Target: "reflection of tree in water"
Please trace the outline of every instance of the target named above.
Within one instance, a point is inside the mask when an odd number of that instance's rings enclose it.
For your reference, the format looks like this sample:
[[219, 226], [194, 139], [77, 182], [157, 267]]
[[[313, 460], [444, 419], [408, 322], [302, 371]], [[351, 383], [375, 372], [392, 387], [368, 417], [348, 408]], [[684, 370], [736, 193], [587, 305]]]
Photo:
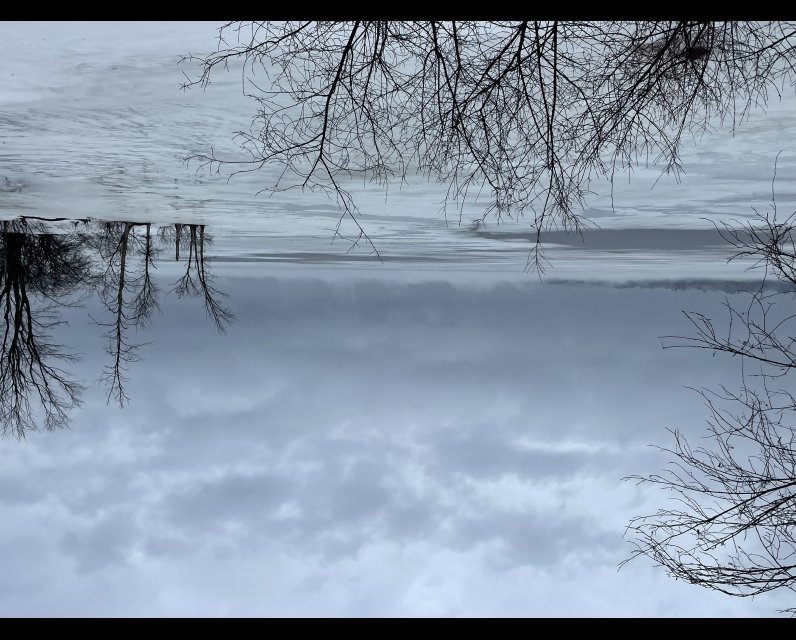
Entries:
[[[151, 277], [151, 271], [154, 267], [154, 253], [150, 223], [139, 224], [130, 222], [101, 222], [92, 238], [102, 265], [98, 288], [100, 299], [109, 313], [110, 319], [103, 321], [94, 319], [97, 324], [106, 328], [108, 343], [106, 349], [112, 361], [104, 367], [101, 378], [108, 388], [108, 401], [115, 399], [122, 406], [129, 400], [124, 385], [128, 366], [139, 359], [138, 352], [142, 344], [130, 341], [129, 333], [132, 328], [147, 327], [154, 311], [158, 308], [158, 290]], [[144, 227], [143, 233], [136, 233], [136, 227]]]
[[188, 225], [187, 233], [183, 225], [175, 225], [177, 241], [176, 259], [179, 260], [179, 251], [181, 236], [187, 235], [188, 256], [186, 262], [186, 270], [177, 282], [174, 290], [178, 297], [190, 297], [201, 296], [208, 315], [213, 321], [217, 329], [221, 332], [225, 332], [227, 324], [234, 319], [233, 314], [220, 303], [220, 298], [227, 296], [220, 292], [213, 286], [211, 273], [207, 270], [207, 263], [204, 252], [205, 246], [211, 244], [212, 239], [205, 231], [205, 225], [193, 225]]
[[57, 307], [77, 303], [76, 292], [81, 284], [91, 279], [91, 263], [80, 242], [72, 235], [43, 234], [41, 225], [23, 220], [3, 221], [0, 233], [0, 308], [3, 317], [2, 340], [0, 347], [0, 420], [4, 434], [9, 431], [21, 437], [39, 421], [49, 430], [67, 425], [70, 410], [78, 406], [82, 386], [65, 371], [54, 363], [71, 361], [76, 357], [63, 347], [53, 342], [49, 331], [61, 322]]
[[93, 292], [97, 292], [107, 315], [103, 318], [91, 318], [98, 325], [104, 327], [110, 361], [103, 368], [100, 378], [108, 390], [108, 401], [116, 400], [122, 407], [129, 399], [124, 387], [129, 366], [140, 359], [139, 352], [144, 343], [133, 341], [130, 331], [147, 328], [159, 306], [159, 290], [152, 276], [155, 266], [155, 234], [165, 244], [175, 240], [175, 258], [180, 261], [180, 243], [186, 243], [188, 252], [186, 271], [173, 290], [178, 297], [202, 295], [208, 314], [222, 333], [234, 316], [217, 300], [225, 295], [214, 288], [204, 252], [208, 240], [203, 225], [167, 225], [154, 231], [152, 222], [75, 221], [71, 229], [49, 232], [43, 223], [22, 218], [0, 223], [0, 311], [2, 318], [0, 353], [0, 419], [3, 435], [10, 432], [20, 437], [42, 425], [49, 429], [68, 426], [70, 411], [79, 405], [82, 385], [54, 363], [68, 363], [77, 359], [69, 350], [53, 341], [50, 331], [63, 322], [58, 309], [65, 306], [77, 306]]

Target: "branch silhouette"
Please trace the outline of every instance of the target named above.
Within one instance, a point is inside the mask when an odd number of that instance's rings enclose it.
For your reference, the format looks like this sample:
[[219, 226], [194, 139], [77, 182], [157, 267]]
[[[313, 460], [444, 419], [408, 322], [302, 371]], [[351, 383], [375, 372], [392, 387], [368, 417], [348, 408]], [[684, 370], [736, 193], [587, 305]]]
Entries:
[[199, 63], [195, 77], [187, 76], [183, 88], [206, 87], [221, 69], [240, 66], [242, 91], [258, 105], [249, 129], [234, 134], [245, 156], [219, 155], [212, 149], [188, 158], [215, 172], [227, 165], [233, 173], [274, 169], [265, 176], [263, 190], [273, 194], [292, 189], [319, 191], [336, 200], [342, 211], [335, 233], [339, 237], [345, 217], [355, 224], [355, 243], [365, 240], [377, 257], [378, 250], [359, 221], [359, 210], [347, 186], [355, 178], [388, 187], [393, 180], [402, 183], [413, 173], [448, 186], [440, 210], [455, 208], [461, 218], [466, 202], [483, 207], [482, 219], [529, 215], [537, 235], [528, 268], [544, 269], [540, 232], [553, 226], [578, 231], [584, 221], [580, 214], [596, 180], [613, 181], [615, 174], [652, 161], [664, 173], [680, 174], [682, 141], [725, 123], [735, 129], [754, 108], [765, 104], [770, 92], [795, 79], [796, 22], [592, 21], [356, 21], [352, 22], [232, 22], [220, 27], [217, 50], [207, 55], [186, 55], [183, 60]]
[[80, 395], [83, 387], [56, 363], [69, 363], [75, 359], [75, 355], [54, 341], [50, 333], [61, 321], [57, 310], [59, 306], [75, 304], [77, 291], [89, 276], [90, 263], [79, 240], [73, 235], [44, 234], [39, 226], [24, 220], [4, 221], [0, 225], [0, 308], [3, 318], [2, 339], [0, 343], [0, 422], [3, 434], [11, 433], [22, 438], [26, 432], [37, 428], [39, 421], [48, 430], [66, 426], [71, 410], [80, 405]]
[[[102, 367], [100, 379], [107, 389], [107, 402], [116, 401], [122, 408], [130, 400], [126, 386], [131, 365], [141, 359], [141, 349], [147, 344], [132, 336], [150, 327], [155, 312], [159, 310], [160, 290], [154, 277], [157, 254], [156, 239], [166, 243], [175, 241], [176, 256], [179, 261], [181, 237], [188, 246], [187, 280], [178, 296], [201, 295], [207, 312], [220, 332], [224, 332], [235, 316], [218, 300], [227, 296], [214, 286], [205, 251], [209, 238], [203, 225], [157, 225], [147, 222], [30, 218], [0, 221], [0, 336], [0, 423], [3, 435], [12, 434], [20, 438], [42, 426], [47, 429], [68, 427], [72, 411], [78, 407], [84, 386], [69, 373], [68, 366], [79, 358], [55, 340], [51, 332], [63, 322], [61, 311], [64, 307], [78, 307], [92, 294], [98, 296], [107, 318], [89, 318], [104, 330], [109, 362]], [[50, 229], [47, 224], [72, 220], [71, 228]]]
[[234, 315], [221, 303], [220, 299], [227, 296], [214, 287], [212, 274], [208, 267], [204, 251], [206, 246], [212, 242], [212, 238], [205, 232], [205, 225], [190, 224], [186, 230], [184, 225], [180, 225], [175, 234], [176, 257], [179, 261], [179, 247], [184, 235], [187, 235], [188, 255], [185, 265], [185, 272], [175, 284], [174, 290], [178, 297], [201, 297], [208, 316], [213, 322], [220, 333], [225, 333], [228, 324], [234, 320]]
[[[750, 597], [782, 588], [796, 593], [796, 405], [791, 382], [796, 363], [796, 315], [793, 311], [796, 289], [793, 234], [795, 214], [778, 220], [776, 202], [772, 194], [772, 209], [743, 224], [719, 226], [721, 233], [737, 250], [731, 260], [743, 257], [754, 260], [750, 268], [764, 270], [760, 288], [749, 295], [746, 305], [734, 305], [726, 298], [727, 319], [722, 328], [704, 313], [685, 312], [695, 332], [690, 336], [667, 336], [664, 348], [700, 348], [737, 358], [741, 366], [741, 387], [738, 391], [699, 389], [709, 413], [706, 446], [693, 447], [680, 430], [671, 430], [676, 444], [671, 448], [659, 448], [671, 459], [667, 471], [656, 475], [631, 477], [633, 481], [659, 487], [670, 497], [673, 505], [633, 519], [626, 532], [635, 549], [626, 562], [641, 556], [649, 557], [675, 578], [734, 596]], [[775, 278], [781, 286], [772, 293], [766, 290], [766, 278]], [[796, 606], [784, 610], [796, 615]]]

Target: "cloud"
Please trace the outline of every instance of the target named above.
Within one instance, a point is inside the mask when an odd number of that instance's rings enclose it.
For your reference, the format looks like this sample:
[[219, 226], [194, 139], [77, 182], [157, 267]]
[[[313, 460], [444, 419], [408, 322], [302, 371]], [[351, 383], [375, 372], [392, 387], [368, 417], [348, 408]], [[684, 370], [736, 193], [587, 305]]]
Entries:
[[[666, 425], [701, 434], [704, 419], [700, 399], [682, 385], [733, 383], [736, 370], [696, 352], [661, 352], [657, 335], [673, 331], [681, 307], [720, 310], [723, 295], [686, 291], [507, 285], [468, 287], [435, 282], [413, 284], [240, 278], [219, 281], [239, 319], [223, 337], [196, 316], [202, 310], [169, 298], [153, 324], [152, 343], [131, 370], [131, 406], [123, 411], [105, 405], [101, 389], [92, 389], [69, 431], [32, 434], [26, 442], [0, 441], [0, 544], [20, 545], [25, 559], [0, 574], [0, 613], [131, 615], [363, 614], [374, 615], [674, 614], [681, 611], [771, 614], [765, 602], [724, 609], [723, 600], [670, 581], [639, 562], [616, 575], [616, 566], [629, 550], [621, 537], [628, 517], [655, 506], [660, 497], [620, 481], [623, 475], [656, 471], [665, 461], [646, 444], [666, 442]], [[88, 378], [104, 358], [95, 328], [72, 315], [68, 336], [85, 356], [79, 374]]]

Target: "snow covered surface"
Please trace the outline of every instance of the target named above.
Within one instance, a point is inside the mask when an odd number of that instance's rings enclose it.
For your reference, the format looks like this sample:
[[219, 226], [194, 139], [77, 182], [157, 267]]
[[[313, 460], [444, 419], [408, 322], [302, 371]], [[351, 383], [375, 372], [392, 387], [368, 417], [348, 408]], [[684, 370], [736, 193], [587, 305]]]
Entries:
[[[237, 154], [232, 132], [247, 128], [255, 103], [241, 95], [239, 73], [219, 71], [208, 89], [179, 90], [182, 82], [197, 69], [190, 64], [177, 65], [181, 54], [210, 51], [215, 45], [214, 23], [0, 23], [0, 125], [0, 216], [26, 214], [212, 223], [219, 255], [243, 257], [258, 253], [295, 262], [307, 254], [335, 264], [368, 256], [366, 247], [354, 249], [343, 239], [330, 244], [339, 215], [334, 203], [317, 194], [256, 195], [264, 182], [265, 174], [215, 175], [183, 161], [192, 153], [213, 148], [222, 153]], [[693, 144], [686, 142], [683, 156], [686, 174], [678, 181], [653, 167], [640, 167], [632, 176], [616, 177], [612, 206], [609, 185], [599, 183], [584, 215], [607, 234], [618, 229], [707, 229], [715, 221], [747, 218], [770, 205], [774, 158], [781, 151], [776, 191], [781, 212], [796, 206], [796, 156], [786, 142], [796, 134], [796, 99], [786, 90], [782, 100], [772, 98], [767, 113], [757, 112], [733, 134], [727, 129], [712, 132]], [[361, 222], [388, 263], [393, 257], [409, 268], [515, 272], [524, 269], [529, 241], [517, 235], [530, 229], [526, 220], [487, 223], [486, 234], [473, 230], [471, 220], [478, 216], [478, 204], [470, 205], [460, 222], [440, 215], [441, 187], [418, 178], [401, 188], [393, 184], [387, 197], [377, 185], [349, 184], [361, 211]], [[652, 277], [736, 277], [744, 267], [722, 265], [726, 252], [712, 245], [680, 247], [677, 241], [661, 247], [618, 246], [601, 250], [570, 238], [563, 247], [553, 244], [548, 250], [557, 277], [627, 279]], [[378, 274], [379, 264], [360, 265]]]

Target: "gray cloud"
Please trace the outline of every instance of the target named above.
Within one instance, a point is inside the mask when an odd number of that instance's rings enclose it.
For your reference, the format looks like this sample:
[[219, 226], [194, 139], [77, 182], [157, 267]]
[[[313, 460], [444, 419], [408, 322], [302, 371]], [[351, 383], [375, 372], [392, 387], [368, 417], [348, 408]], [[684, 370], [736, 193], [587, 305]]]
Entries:
[[[19, 610], [17, 594], [25, 592], [39, 610], [55, 613], [66, 607], [63, 590], [88, 593], [71, 612], [160, 614], [209, 606], [218, 613], [284, 611], [390, 614], [525, 613], [552, 610], [575, 613], [560, 596], [574, 579], [579, 585], [570, 606], [597, 592], [627, 551], [621, 537], [626, 519], [660, 499], [621, 482], [622, 475], [656, 470], [664, 461], [644, 445], [666, 441], [666, 425], [700, 434], [704, 420], [700, 400], [682, 385], [732, 383], [738, 373], [731, 367], [695, 352], [662, 352], [656, 336], [676, 330], [681, 307], [720, 310], [723, 295], [687, 291], [500, 285], [493, 287], [245, 278], [220, 280], [239, 319], [223, 337], [196, 319], [201, 310], [168, 298], [150, 336], [153, 341], [131, 372], [131, 406], [123, 411], [105, 405], [100, 388], [91, 390], [70, 431], [34, 434], [25, 442], [1, 441], [0, 542], [8, 544], [40, 531], [25, 548], [26, 561], [0, 574], [0, 612]], [[79, 370], [86, 379], [97, 370], [101, 353], [91, 327], [72, 316], [68, 334], [86, 358]], [[673, 606], [692, 607], [711, 598], [662, 580], [655, 588], [664, 590]], [[659, 580], [640, 564], [611, 579], [615, 589], [632, 595], [636, 581]], [[658, 603], [633, 597], [617, 612], [655, 614]], [[530, 580], [545, 587], [522, 598], [512, 592]], [[124, 604], [120, 589], [133, 593]]]

